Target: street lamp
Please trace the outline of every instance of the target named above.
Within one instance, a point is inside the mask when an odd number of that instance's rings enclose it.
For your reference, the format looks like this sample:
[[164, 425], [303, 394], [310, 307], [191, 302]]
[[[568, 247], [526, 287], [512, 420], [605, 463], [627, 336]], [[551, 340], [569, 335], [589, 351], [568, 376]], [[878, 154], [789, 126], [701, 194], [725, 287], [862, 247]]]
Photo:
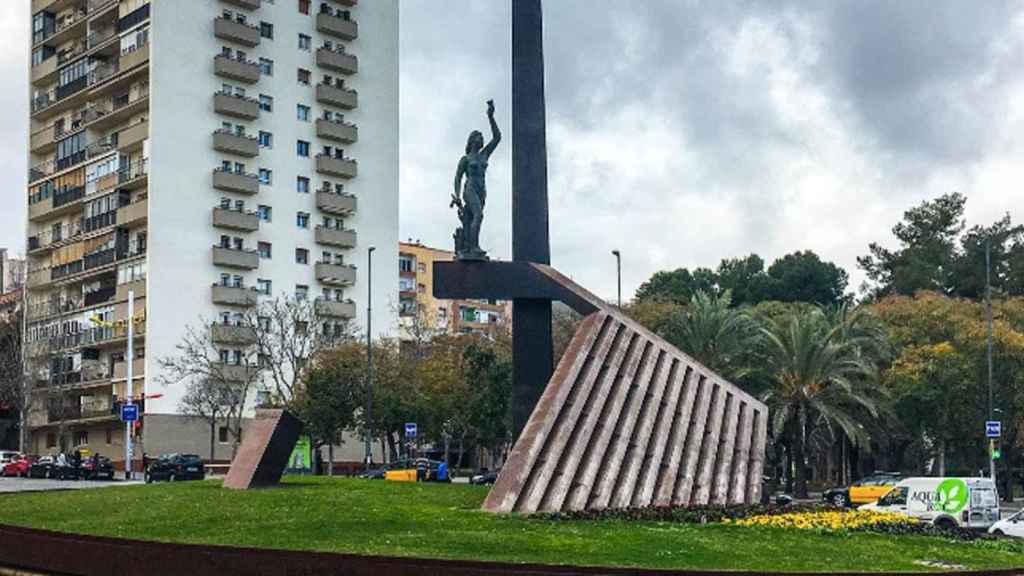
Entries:
[[622, 306], [621, 274], [621, 252], [617, 249], [613, 249], [612, 254], [616, 257], [617, 269], [617, 297], [618, 307], [621, 308]]
[[365, 471], [369, 472], [372, 460], [371, 430], [372, 426], [372, 402], [373, 380], [372, 347], [372, 257], [376, 247], [370, 246], [367, 253], [367, 331], [366, 335], [367, 347], [367, 395], [365, 441]]

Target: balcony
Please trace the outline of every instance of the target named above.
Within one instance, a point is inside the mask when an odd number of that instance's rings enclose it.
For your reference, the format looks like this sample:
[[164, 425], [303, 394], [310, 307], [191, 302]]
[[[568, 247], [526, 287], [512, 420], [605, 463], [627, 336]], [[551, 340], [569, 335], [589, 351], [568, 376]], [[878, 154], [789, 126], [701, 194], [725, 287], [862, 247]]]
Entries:
[[213, 132], [213, 148], [217, 151], [251, 158], [259, 155], [259, 145], [258, 140], [254, 137], [243, 134], [239, 134], [230, 130], [225, 129], [221, 129]]
[[355, 40], [358, 36], [358, 25], [355, 21], [328, 13], [322, 12], [317, 15], [317, 30], [325, 34], [347, 41]]
[[257, 305], [259, 292], [253, 289], [248, 288], [214, 284], [212, 287], [212, 299], [215, 304], [231, 306], [251, 307]]
[[259, 256], [257, 251], [240, 250], [218, 246], [213, 246], [212, 251], [213, 264], [219, 266], [233, 268], [253, 270], [258, 269], [259, 265]]
[[358, 127], [354, 124], [346, 122], [340, 122], [323, 119], [318, 119], [316, 123], [317, 136], [329, 140], [345, 143], [355, 143], [358, 139]]
[[259, 46], [261, 37], [259, 28], [245, 23], [223, 17], [217, 17], [214, 21], [214, 34], [216, 38], [240, 44], [249, 47]]
[[[133, 371], [132, 378], [133, 382], [138, 379], [145, 378], [145, 358], [137, 358], [133, 360], [132, 367]], [[117, 381], [127, 381], [127, 362], [122, 361], [114, 364], [112, 380]]]
[[319, 297], [315, 302], [315, 311], [317, 315], [327, 317], [335, 318], [354, 319], [356, 314], [356, 306], [355, 302], [350, 300], [342, 301], [328, 300]]
[[215, 112], [228, 116], [250, 120], [254, 120], [260, 117], [260, 110], [258, 101], [254, 99], [218, 91], [214, 96], [214, 108]]
[[316, 53], [316, 64], [321, 67], [335, 72], [347, 75], [357, 74], [358, 70], [358, 60], [356, 56], [342, 51], [331, 50], [326, 48], [320, 47]]
[[347, 286], [354, 284], [356, 280], [356, 267], [348, 265], [339, 265], [321, 262], [316, 264], [315, 269], [316, 279], [328, 285]]
[[259, 180], [258, 176], [254, 174], [233, 172], [218, 168], [213, 171], [213, 187], [219, 190], [249, 195], [253, 195], [259, 193]]
[[116, 221], [119, 226], [130, 227], [145, 224], [148, 218], [148, 200], [144, 199], [118, 208]]
[[321, 154], [316, 156], [317, 166], [317, 171], [322, 174], [344, 178], [355, 178], [358, 174], [358, 164], [354, 159], [340, 158]]
[[349, 89], [333, 85], [323, 84], [317, 84], [316, 96], [318, 103], [334, 106], [345, 109], [353, 109], [358, 107], [358, 93], [354, 90]]
[[216, 344], [221, 344], [241, 346], [246, 346], [255, 343], [256, 339], [256, 335], [255, 331], [252, 327], [219, 323], [214, 323], [211, 327], [211, 341]]
[[52, 124], [44, 128], [33, 133], [30, 138], [30, 148], [32, 152], [38, 154], [43, 153], [56, 145], [56, 127]]
[[258, 10], [261, 6], [261, 0], [224, 0], [225, 3], [240, 7], [245, 9], [252, 10]]
[[31, 80], [33, 84], [55, 73], [58, 68], [58, 56], [55, 54], [31, 68]]
[[346, 216], [355, 212], [357, 207], [357, 200], [354, 195], [340, 194], [318, 190], [316, 194], [316, 204], [319, 209], [329, 214]]
[[260, 66], [256, 63], [251, 61], [229, 58], [223, 55], [217, 55], [214, 59], [215, 67], [214, 72], [218, 76], [250, 84], [258, 82], [261, 75]]
[[138, 300], [146, 297], [146, 282], [144, 279], [118, 285], [116, 290], [115, 299], [120, 302], [126, 302], [129, 296], [129, 292], [131, 292], [135, 299]]
[[148, 43], [144, 45], [121, 55], [117, 67], [119, 72], [128, 71], [148, 63], [150, 56], [150, 46]]
[[127, 190], [129, 190], [143, 186], [145, 184], [148, 173], [148, 160], [142, 160], [130, 163], [121, 167], [118, 172], [117, 179], [118, 185]]
[[141, 147], [149, 135], [149, 126], [148, 121], [142, 121], [120, 131], [117, 136], [117, 147], [121, 150], [125, 151]]
[[253, 232], [258, 230], [260, 221], [256, 213], [216, 207], [213, 210], [213, 225], [216, 227], [248, 232]]
[[355, 230], [343, 230], [327, 228], [323, 226], [317, 226], [315, 233], [315, 241], [318, 243], [343, 248], [353, 248], [356, 244], [357, 236]]
[[29, 220], [37, 220], [43, 218], [50, 218], [80, 209], [80, 205], [85, 193], [84, 187], [76, 187], [56, 193], [49, 197], [29, 205], [28, 210]]
[[213, 363], [210, 377], [215, 381], [232, 382], [251, 382], [258, 374], [258, 370], [256, 367], [242, 364], [218, 363]]

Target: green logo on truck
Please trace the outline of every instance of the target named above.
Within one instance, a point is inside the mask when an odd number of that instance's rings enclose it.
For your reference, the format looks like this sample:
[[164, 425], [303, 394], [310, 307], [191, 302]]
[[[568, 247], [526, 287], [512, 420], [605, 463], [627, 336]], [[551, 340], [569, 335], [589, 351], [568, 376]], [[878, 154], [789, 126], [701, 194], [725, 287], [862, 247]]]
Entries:
[[966, 482], [960, 479], [952, 478], [947, 479], [940, 483], [936, 491], [937, 502], [936, 509], [950, 514], [955, 514], [960, 512], [967, 506], [969, 495], [968, 488]]

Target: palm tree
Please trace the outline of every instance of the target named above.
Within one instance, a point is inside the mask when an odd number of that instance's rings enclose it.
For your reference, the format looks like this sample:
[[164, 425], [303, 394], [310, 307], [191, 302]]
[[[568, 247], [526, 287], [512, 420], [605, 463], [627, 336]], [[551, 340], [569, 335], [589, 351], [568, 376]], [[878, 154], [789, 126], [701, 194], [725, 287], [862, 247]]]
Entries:
[[812, 309], [768, 321], [761, 331], [764, 339], [763, 360], [765, 369], [772, 379], [773, 387], [762, 396], [771, 409], [773, 434], [777, 437], [789, 434], [796, 471], [796, 492], [798, 497], [807, 498], [806, 453], [808, 437], [816, 426], [838, 427], [851, 441], [867, 445], [867, 432], [855, 415], [864, 411], [872, 418], [877, 418], [880, 412], [874, 397], [881, 391], [877, 384], [877, 362], [885, 347], [885, 336], [866, 315], [841, 308], [832, 310]]
[[750, 359], [761, 338], [757, 323], [743, 310], [731, 307], [732, 301], [731, 293], [727, 291], [718, 295], [711, 295], [703, 291], [697, 291], [692, 297], [688, 306], [677, 314], [666, 329], [663, 336], [675, 346], [712, 370], [729, 379], [738, 379], [750, 372]]

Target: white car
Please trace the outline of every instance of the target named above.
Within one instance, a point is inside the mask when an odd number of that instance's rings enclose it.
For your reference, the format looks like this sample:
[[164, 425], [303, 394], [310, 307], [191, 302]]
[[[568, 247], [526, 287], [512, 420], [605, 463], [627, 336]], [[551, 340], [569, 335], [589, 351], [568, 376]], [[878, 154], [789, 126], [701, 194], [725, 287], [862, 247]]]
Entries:
[[20, 453], [13, 451], [0, 451], [0, 464], [5, 464], [10, 462], [16, 459], [20, 456]]
[[1000, 520], [991, 526], [988, 531], [991, 534], [1012, 536], [1015, 537], [1024, 537], [1024, 509], [1005, 519]]

